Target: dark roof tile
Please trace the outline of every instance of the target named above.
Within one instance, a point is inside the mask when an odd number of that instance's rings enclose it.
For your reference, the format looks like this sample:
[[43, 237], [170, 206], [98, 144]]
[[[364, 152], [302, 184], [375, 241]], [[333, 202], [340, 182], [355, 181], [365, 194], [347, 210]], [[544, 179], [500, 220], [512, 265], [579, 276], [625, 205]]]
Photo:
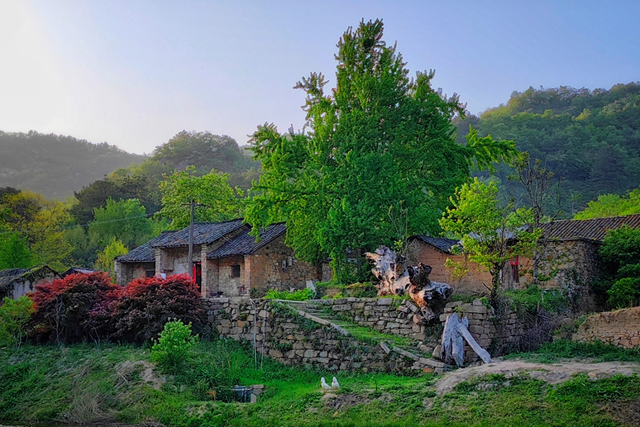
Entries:
[[542, 228], [545, 236], [550, 239], [565, 240], [572, 240], [585, 239], [599, 241], [603, 241], [607, 231], [616, 229], [626, 225], [634, 229], [640, 228], [640, 214], [633, 215], [614, 217], [583, 220], [563, 220], [542, 224]]
[[249, 229], [245, 230], [236, 237], [215, 250], [207, 254], [207, 259], [216, 259], [234, 256], [253, 254], [259, 249], [271, 242], [286, 232], [286, 223], [278, 223], [271, 225], [260, 233], [260, 239], [257, 243], [255, 236], [251, 236]]
[[[227, 234], [237, 230], [244, 226], [243, 219], [237, 219], [218, 223], [194, 223], [194, 245], [198, 245], [209, 244], [214, 242]], [[158, 247], [167, 248], [186, 247], [189, 243], [189, 227], [185, 228], [166, 235], [160, 235], [150, 246], [154, 248]]]
[[153, 262], [155, 262], [155, 250], [152, 245], [156, 242], [161, 241], [171, 234], [176, 233], [176, 231], [163, 231], [160, 235], [144, 244], [132, 250], [126, 254], [118, 257], [115, 259], [119, 262], [126, 263]]
[[440, 251], [451, 255], [451, 248], [460, 242], [458, 240], [442, 238], [438, 238], [421, 235], [415, 235], [409, 239], [418, 239], [425, 243], [434, 247]]

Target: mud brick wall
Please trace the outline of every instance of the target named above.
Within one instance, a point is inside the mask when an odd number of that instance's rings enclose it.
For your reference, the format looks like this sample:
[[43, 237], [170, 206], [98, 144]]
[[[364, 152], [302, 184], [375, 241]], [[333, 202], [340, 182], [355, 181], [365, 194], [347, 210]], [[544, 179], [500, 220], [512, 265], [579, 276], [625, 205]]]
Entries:
[[616, 311], [599, 313], [588, 317], [578, 330], [572, 337], [573, 341], [586, 342], [593, 342], [598, 341], [624, 348], [640, 347], [640, 306]]
[[293, 310], [279, 303], [266, 300], [253, 301], [247, 298], [216, 298], [207, 300], [209, 305], [208, 314], [210, 323], [221, 336], [239, 340], [245, 340], [255, 344], [257, 351], [285, 364], [301, 366], [317, 366], [331, 370], [394, 371], [420, 370], [442, 372], [444, 364], [431, 360], [416, 359], [384, 348], [376, 343], [365, 343], [344, 335], [333, 327], [316, 323], [300, 315]]

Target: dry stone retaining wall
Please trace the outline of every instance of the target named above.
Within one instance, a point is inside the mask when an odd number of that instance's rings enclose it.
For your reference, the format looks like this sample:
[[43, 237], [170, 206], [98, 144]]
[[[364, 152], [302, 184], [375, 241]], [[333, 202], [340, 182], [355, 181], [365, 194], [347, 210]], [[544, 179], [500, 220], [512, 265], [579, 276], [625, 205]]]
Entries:
[[[463, 303], [459, 301], [446, 303], [444, 312], [440, 317], [440, 321], [444, 324], [449, 316], [454, 315], [466, 316], [469, 321], [469, 331], [479, 345], [490, 352], [494, 356], [502, 354], [505, 348], [515, 345], [525, 333], [524, 323], [520, 320], [516, 312], [508, 310], [500, 316], [496, 316], [495, 310], [491, 307], [483, 304], [481, 300], [477, 299], [470, 303]], [[475, 362], [480, 358], [465, 342], [465, 362]]]
[[[425, 372], [443, 372], [445, 365], [438, 361], [422, 358], [404, 350], [398, 349], [384, 343], [358, 341], [339, 328], [322, 319], [312, 320], [313, 316], [300, 312], [278, 303], [266, 300], [253, 301], [247, 298], [217, 298], [209, 300], [209, 322], [221, 336], [254, 343], [258, 351], [285, 364], [303, 366], [318, 366], [331, 370], [398, 371], [419, 369]], [[380, 305], [390, 311], [391, 304], [384, 302]], [[372, 306], [373, 301], [367, 301], [365, 305]], [[349, 304], [359, 304], [358, 300]]]
[[413, 339], [420, 341], [425, 339], [425, 328], [420, 322], [420, 308], [411, 301], [388, 298], [358, 298], [352, 297], [332, 300], [318, 300], [310, 302], [323, 306], [331, 310], [339, 316], [343, 317], [357, 324], [375, 329], [379, 331]]
[[611, 312], [604, 312], [596, 314], [587, 318], [572, 338], [574, 341], [585, 342], [591, 342], [598, 341], [624, 348], [640, 347], [640, 307], [634, 307], [632, 308], [624, 309]]

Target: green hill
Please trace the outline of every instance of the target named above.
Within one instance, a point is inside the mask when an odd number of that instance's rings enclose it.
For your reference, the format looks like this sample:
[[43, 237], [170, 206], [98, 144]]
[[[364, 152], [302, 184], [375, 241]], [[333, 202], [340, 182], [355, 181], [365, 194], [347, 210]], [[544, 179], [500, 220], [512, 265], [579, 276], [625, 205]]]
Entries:
[[[593, 90], [564, 87], [549, 89], [538, 89], [530, 88], [523, 92], [514, 92], [507, 104], [486, 111], [478, 117], [473, 115], [457, 122], [460, 140], [463, 141], [470, 124], [484, 136], [489, 134], [496, 138], [515, 140], [518, 150], [530, 152], [531, 157], [543, 160], [561, 181], [565, 212], [569, 214], [568, 200], [578, 201], [573, 208], [581, 208], [599, 195], [607, 193], [621, 194], [639, 185], [640, 177], [640, 82], [615, 85], [610, 90], [599, 89]], [[509, 171], [502, 167], [497, 175], [506, 183]]]
[[7, 133], [0, 131], [0, 187], [12, 187], [31, 190], [42, 194], [48, 198], [63, 199], [74, 192], [119, 168], [127, 167], [135, 162], [141, 162], [145, 157], [127, 152], [107, 143], [94, 144], [68, 136], [50, 134], [46, 135], [32, 131], [28, 133]]

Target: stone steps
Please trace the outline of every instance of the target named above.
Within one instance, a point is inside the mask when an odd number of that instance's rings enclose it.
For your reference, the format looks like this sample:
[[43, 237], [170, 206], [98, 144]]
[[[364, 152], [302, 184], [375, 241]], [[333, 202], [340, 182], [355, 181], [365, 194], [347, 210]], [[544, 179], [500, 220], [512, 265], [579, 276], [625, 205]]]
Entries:
[[[431, 353], [425, 346], [420, 343], [414, 342], [408, 345], [402, 345], [395, 342], [390, 342], [388, 336], [380, 335], [376, 336], [377, 329], [368, 328], [374, 333], [367, 338], [377, 340], [380, 346], [387, 354], [392, 351], [412, 360], [414, 360], [414, 369], [431, 369], [437, 373], [441, 373], [451, 368], [451, 367], [439, 361], [432, 359]], [[326, 309], [326, 306], [316, 302], [305, 302], [280, 300], [279, 302], [286, 304], [301, 315], [313, 321], [336, 329], [346, 336], [354, 336], [349, 331], [350, 328], [366, 328], [366, 327], [338, 318], [334, 312]]]

